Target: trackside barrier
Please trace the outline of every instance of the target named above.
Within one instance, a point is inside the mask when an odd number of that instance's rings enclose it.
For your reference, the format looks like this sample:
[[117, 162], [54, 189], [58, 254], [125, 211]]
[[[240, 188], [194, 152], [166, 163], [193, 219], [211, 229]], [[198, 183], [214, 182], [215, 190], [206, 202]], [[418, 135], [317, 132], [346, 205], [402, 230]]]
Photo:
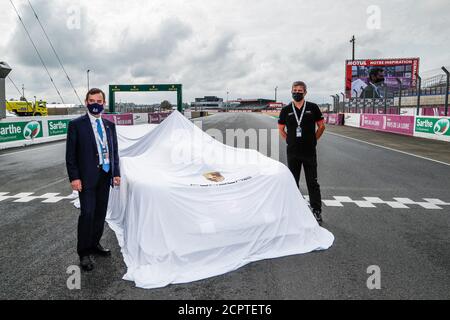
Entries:
[[327, 124], [334, 125], [343, 125], [344, 121], [344, 114], [325, 113], [323, 114], [326, 125]]
[[126, 126], [133, 125], [134, 123], [134, 119], [133, 114], [129, 113], [125, 113], [127, 114], [103, 114], [102, 117], [103, 118], [112, 122], [116, 124], [117, 125], [128, 125]]
[[37, 117], [26, 117], [8, 118], [0, 121], [0, 149], [4, 149], [24, 146], [61, 140], [66, 138], [68, 123], [80, 115], [71, 115], [69, 116], [59, 116]]
[[[70, 115], [66, 116], [29, 117], [17, 117], [4, 119], [0, 121], [0, 150], [5, 149], [19, 147], [62, 140], [66, 140], [68, 125], [71, 120], [80, 116], [81, 115]], [[102, 117], [113, 122], [117, 125], [133, 125], [134, 122], [132, 114], [104, 114]]]
[[415, 125], [414, 136], [430, 139], [445, 141], [450, 142], [450, 117], [428, 116], [415, 116]]
[[360, 114], [346, 113], [344, 123], [347, 126], [363, 128], [364, 129], [418, 137], [436, 140], [446, 141], [450, 142], [450, 117], [430, 116], [398, 115], [394, 115]]
[[158, 124], [165, 120], [171, 113], [172, 112], [161, 112], [159, 113], [149, 113], [148, 116], [148, 123], [151, 124]]

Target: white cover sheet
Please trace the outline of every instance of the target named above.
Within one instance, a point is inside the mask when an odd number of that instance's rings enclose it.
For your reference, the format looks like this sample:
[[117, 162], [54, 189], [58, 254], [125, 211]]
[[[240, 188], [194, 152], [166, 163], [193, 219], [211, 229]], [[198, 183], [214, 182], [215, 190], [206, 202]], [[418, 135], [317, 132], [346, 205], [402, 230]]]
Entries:
[[109, 226], [115, 231], [127, 268], [124, 279], [134, 281], [138, 288], [157, 288], [173, 284], [190, 282], [230, 272], [253, 261], [328, 249], [333, 243], [334, 237], [330, 232], [319, 226], [297, 187], [293, 177], [286, 166], [253, 150], [238, 149], [227, 146], [209, 136], [178, 112], [174, 112], [159, 126], [145, 125], [130, 127], [117, 127], [118, 131], [122, 185], [111, 190], [107, 219]]

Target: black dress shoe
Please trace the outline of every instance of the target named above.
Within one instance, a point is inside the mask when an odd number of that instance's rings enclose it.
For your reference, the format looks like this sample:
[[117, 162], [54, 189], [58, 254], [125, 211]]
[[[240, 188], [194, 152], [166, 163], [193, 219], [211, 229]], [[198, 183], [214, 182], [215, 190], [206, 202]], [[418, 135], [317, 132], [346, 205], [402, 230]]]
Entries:
[[94, 268], [94, 264], [90, 256], [82, 256], [84, 257], [80, 257], [80, 265], [83, 270], [88, 272], [93, 270]]
[[109, 256], [111, 256], [111, 251], [109, 249], [103, 248], [99, 243], [93, 250], [93, 254], [106, 257]]
[[321, 210], [319, 209], [315, 209], [314, 208], [313, 213], [316, 219], [320, 226], [322, 224], [323, 220], [321, 214]]

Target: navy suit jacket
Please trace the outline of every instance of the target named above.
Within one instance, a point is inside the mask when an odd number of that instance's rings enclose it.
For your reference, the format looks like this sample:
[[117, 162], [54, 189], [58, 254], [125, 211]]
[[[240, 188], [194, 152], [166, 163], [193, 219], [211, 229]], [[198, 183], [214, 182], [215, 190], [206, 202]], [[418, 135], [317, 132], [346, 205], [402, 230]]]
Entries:
[[[81, 179], [83, 188], [91, 188], [95, 187], [97, 183], [99, 170], [100, 168], [98, 151], [94, 133], [92, 127], [88, 114], [87, 114], [69, 122], [66, 146], [66, 166], [70, 182]], [[120, 177], [120, 172], [117, 137], [115, 124], [107, 120], [102, 119], [106, 131], [110, 157], [110, 174], [111, 176], [110, 183], [114, 188], [113, 181], [113, 177]]]

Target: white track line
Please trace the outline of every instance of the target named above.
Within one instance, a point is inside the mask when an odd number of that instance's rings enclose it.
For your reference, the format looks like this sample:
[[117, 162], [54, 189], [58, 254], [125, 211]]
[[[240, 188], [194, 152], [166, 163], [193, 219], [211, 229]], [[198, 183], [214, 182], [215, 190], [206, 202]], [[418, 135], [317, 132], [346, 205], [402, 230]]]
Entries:
[[450, 166], [450, 164], [448, 163], [429, 158], [410, 153], [403, 151], [384, 146], [376, 144], [362, 140], [354, 138], [339, 134], [333, 133], [328, 131], [327, 134], [333, 135], [352, 140], [357, 141], [363, 143], [381, 148], [400, 153], [415, 157], [426, 160], [441, 164], [448, 166]]
[[[65, 142], [66, 141], [62, 142], [50, 145], [51, 146], [43, 146], [35, 148], [30, 148], [30, 149], [13, 152], [8, 153], [0, 154], [0, 157], [4, 157], [5, 156], [17, 154], [25, 152], [32, 151], [38, 149], [43, 149], [50, 148], [61, 145], [67, 143]], [[25, 148], [27, 148], [26, 146]]]

